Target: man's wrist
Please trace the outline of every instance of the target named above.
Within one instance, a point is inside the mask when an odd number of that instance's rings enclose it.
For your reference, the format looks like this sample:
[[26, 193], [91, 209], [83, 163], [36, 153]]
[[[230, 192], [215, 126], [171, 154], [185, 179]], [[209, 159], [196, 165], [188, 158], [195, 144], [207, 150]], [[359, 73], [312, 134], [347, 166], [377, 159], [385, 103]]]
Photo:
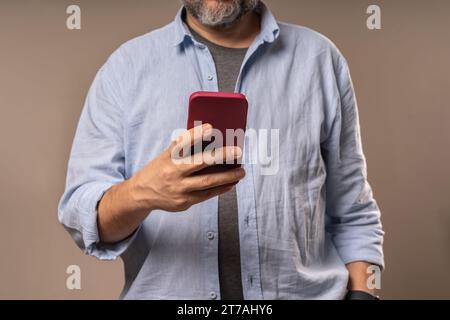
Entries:
[[144, 192], [139, 182], [138, 176], [136, 175], [126, 181], [126, 191], [129, 195], [135, 209], [141, 211], [146, 211], [150, 212], [156, 209], [152, 206], [153, 200], [152, 202], [150, 198], [148, 192]]

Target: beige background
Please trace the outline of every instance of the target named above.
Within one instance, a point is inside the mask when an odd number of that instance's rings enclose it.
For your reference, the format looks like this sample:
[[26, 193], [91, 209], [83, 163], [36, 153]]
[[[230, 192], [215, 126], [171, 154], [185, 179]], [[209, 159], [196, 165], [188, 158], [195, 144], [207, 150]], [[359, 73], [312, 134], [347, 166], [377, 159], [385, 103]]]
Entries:
[[[179, 6], [178, 1], [122, 0], [0, 0], [0, 144], [1, 148], [0, 211], [0, 298], [70, 298], [117, 298], [123, 282], [122, 262], [103, 263], [83, 255], [57, 221], [56, 207], [64, 185], [66, 165], [75, 128], [87, 90], [97, 70], [116, 47], [126, 40], [172, 21]], [[386, 234], [385, 249], [387, 268], [383, 278], [382, 293], [385, 298], [450, 298], [450, 142], [450, 79], [449, 75], [450, 39], [450, 1], [424, 1], [403, 0], [389, 1], [337, 0], [281, 1], [266, 1], [280, 20], [309, 26], [332, 38], [349, 60], [359, 101], [362, 131], [369, 168], [369, 177], [382, 212]], [[369, 4], [379, 4], [382, 8], [383, 30], [370, 32], [365, 26], [366, 9]], [[70, 31], [65, 28], [66, 8], [70, 4], [80, 4], [82, 9], [82, 31]], [[82, 291], [69, 291], [65, 288], [66, 266], [78, 264], [82, 270]]]

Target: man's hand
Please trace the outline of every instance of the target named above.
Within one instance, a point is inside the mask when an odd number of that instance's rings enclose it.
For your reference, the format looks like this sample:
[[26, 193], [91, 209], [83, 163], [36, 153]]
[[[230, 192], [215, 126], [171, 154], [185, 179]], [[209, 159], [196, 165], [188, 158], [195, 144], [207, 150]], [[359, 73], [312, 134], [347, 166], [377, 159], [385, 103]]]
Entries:
[[200, 127], [193, 128], [173, 142], [166, 150], [128, 180], [111, 188], [105, 193], [98, 206], [98, 225], [100, 236], [102, 242], [113, 243], [124, 239], [133, 233], [150, 212], [157, 209], [174, 212], [184, 211], [193, 205], [230, 191], [235, 184], [245, 176], [245, 171], [241, 168], [234, 169], [223, 172], [207, 174], [194, 174], [211, 165], [216, 161], [220, 160], [224, 162], [241, 158], [242, 152], [238, 147], [228, 147], [201, 153], [201, 157], [188, 155], [180, 158], [180, 151], [202, 141], [211, 134], [211, 126], [207, 124]]
[[191, 156], [178, 158], [179, 151], [198, 143], [208, 136], [209, 125], [204, 125], [202, 130], [196, 130], [192, 129], [172, 143], [169, 148], [145, 167], [132, 178], [133, 188], [133, 196], [136, 201], [149, 210], [159, 209], [174, 212], [187, 210], [191, 206], [231, 190], [234, 185], [245, 176], [244, 170], [239, 168], [219, 173], [192, 175], [212, 164], [214, 160], [229, 161], [242, 156], [240, 148], [231, 147], [223, 148], [202, 153], [196, 160]]

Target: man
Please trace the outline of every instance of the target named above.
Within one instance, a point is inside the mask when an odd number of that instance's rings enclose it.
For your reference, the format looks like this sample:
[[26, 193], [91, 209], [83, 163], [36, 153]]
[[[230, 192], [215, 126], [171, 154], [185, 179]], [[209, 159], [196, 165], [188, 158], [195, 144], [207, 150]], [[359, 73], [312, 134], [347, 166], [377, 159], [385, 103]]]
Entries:
[[[183, 0], [183, 5], [174, 22], [160, 29], [130, 41], [120, 47], [99, 71], [89, 92], [76, 134], [69, 164], [66, 190], [60, 202], [59, 217], [76, 242], [86, 253], [103, 260], [123, 258], [126, 282], [121, 297], [127, 299], [333, 299], [352, 298], [372, 299], [373, 290], [367, 284], [369, 266], [373, 264], [383, 268], [382, 242], [383, 238], [379, 211], [366, 178], [366, 168], [360, 140], [357, 106], [346, 61], [330, 41], [309, 29], [277, 22], [264, 4], [256, 0]], [[171, 133], [186, 125], [188, 96], [194, 91], [233, 91], [245, 94], [249, 102], [247, 128], [279, 130], [279, 170], [271, 175], [261, 174], [262, 165], [245, 163], [242, 168], [220, 173], [194, 174], [205, 167], [206, 163], [179, 164], [172, 160], [171, 153], [184, 139], [171, 140]], [[256, 152], [256, 146], [247, 140], [243, 149], [220, 150], [223, 157], [245, 158]], [[190, 142], [201, 141], [212, 128], [206, 124], [199, 130], [188, 132]]]

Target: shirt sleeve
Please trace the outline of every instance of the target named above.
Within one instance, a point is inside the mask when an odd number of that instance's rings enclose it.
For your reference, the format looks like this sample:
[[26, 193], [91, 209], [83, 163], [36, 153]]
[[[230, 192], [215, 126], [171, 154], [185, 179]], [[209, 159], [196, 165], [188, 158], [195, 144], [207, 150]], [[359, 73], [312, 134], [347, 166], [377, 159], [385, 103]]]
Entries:
[[357, 103], [355, 96], [352, 82], [345, 59], [340, 54], [335, 67], [337, 96], [334, 101], [336, 106], [329, 127], [327, 138], [322, 144], [322, 149], [327, 169], [326, 196], [327, 230], [331, 235], [334, 243], [340, 256], [345, 264], [357, 261], [364, 261], [384, 267], [384, 260], [382, 247], [384, 234], [380, 219], [380, 211], [373, 197], [372, 190], [367, 180], [367, 170], [361, 142]]
[[110, 245], [100, 243], [97, 225], [97, 204], [105, 192], [112, 186], [123, 181], [125, 176], [124, 167], [123, 126], [123, 115], [121, 90], [123, 89], [118, 81], [123, 63], [123, 59], [117, 51], [98, 72], [91, 86], [79, 121], [74, 140], [68, 165], [66, 187], [59, 204], [58, 213], [59, 220], [70, 234], [76, 243], [86, 254], [94, 256], [102, 260], [114, 260], [124, 252], [133, 240], [136, 234], [118, 243]]

